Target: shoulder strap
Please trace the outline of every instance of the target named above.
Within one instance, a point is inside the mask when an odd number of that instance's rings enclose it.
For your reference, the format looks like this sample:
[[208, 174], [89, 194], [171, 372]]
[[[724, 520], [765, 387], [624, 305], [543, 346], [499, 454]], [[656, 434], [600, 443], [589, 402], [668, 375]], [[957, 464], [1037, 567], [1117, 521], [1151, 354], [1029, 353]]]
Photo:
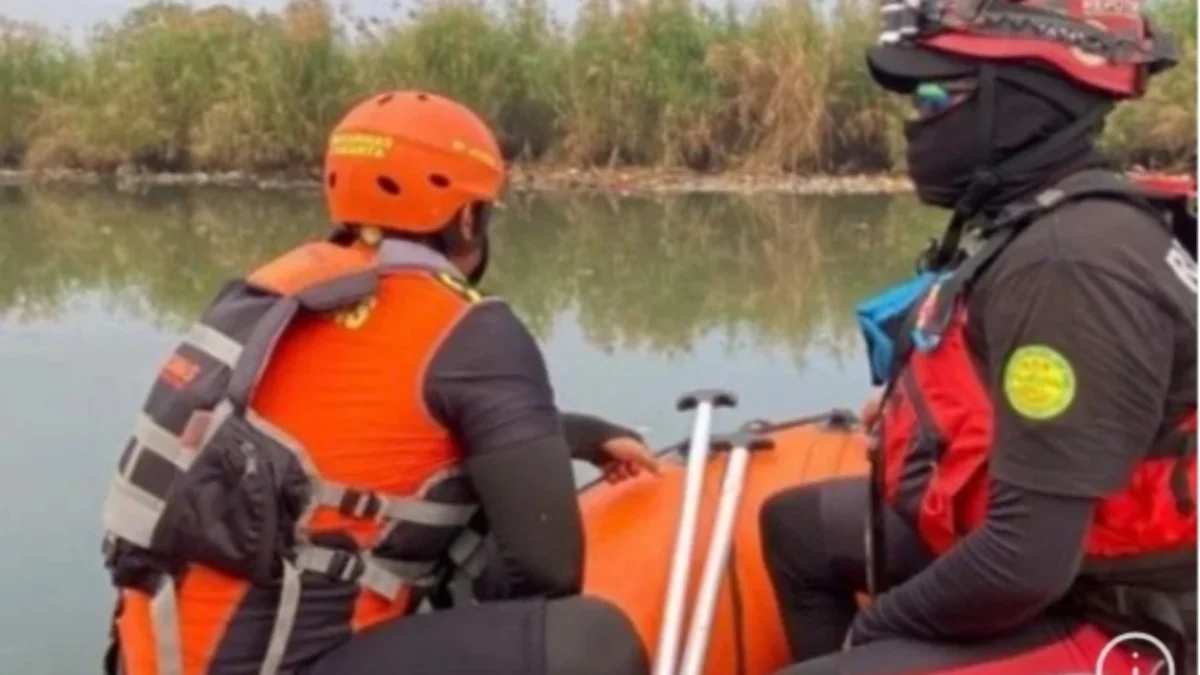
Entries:
[[346, 297], [353, 296], [357, 299], [373, 292], [377, 283], [377, 257], [373, 251], [360, 246], [343, 246], [327, 241], [315, 241], [298, 247], [255, 270], [245, 279], [248, 285], [280, 296], [297, 298], [304, 307], [316, 311], [322, 311], [346, 304]]
[[379, 261], [375, 252], [365, 247], [340, 245], [329, 241], [314, 241], [296, 248], [269, 262], [248, 275], [244, 282], [249, 287], [275, 297], [274, 301], [258, 318], [233, 366], [227, 390], [228, 399], [238, 411], [244, 411], [253, 390], [281, 335], [301, 308], [315, 312], [329, 311], [352, 305], [373, 294], [378, 287]]
[[917, 343], [934, 341], [948, 323], [957, 300], [991, 262], [1034, 221], [1068, 204], [1088, 199], [1107, 198], [1121, 200], [1146, 211], [1166, 229], [1170, 229], [1160, 213], [1150, 203], [1144, 191], [1113, 172], [1100, 169], [1090, 169], [1073, 174], [1054, 186], [1039, 193], [1030, 199], [1015, 202], [1005, 207], [995, 219], [979, 226], [985, 241], [981, 247], [962, 261], [938, 286], [936, 303], [927, 317], [926, 324], [915, 329], [926, 337], [917, 337]]
[[1088, 169], [1071, 175], [1054, 186], [1039, 193], [1029, 200], [1014, 203], [1005, 208], [993, 223], [984, 226], [984, 233], [989, 241], [954, 274], [962, 277], [962, 284], [968, 284], [1021, 232], [1032, 222], [1068, 204], [1089, 199], [1110, 199], [1122, 201], [1143, 210], [1165, 229], [1170, 231], [1169, 224], [1164, 221], [1163, 216], [1150, 202], [1145, 191], [1112, 171], [1100, 169]]
[[380, 267], [386, 271], [392, 271], [409, 268], [424, 269], [434, 273], [444, 273], [458, 276], [462, 275], [453, 264], [442, 254], [427, 246], [406, 240], [389, 238], [383, 240], [379, 247], [379, 259]]
[[[375, 249], [359, 246], [345, 246], [329, 241], [312, 242], [293, 250], [258, 269], [247, 278], [246, 284], [279, 297], [273, 305], [263, 313], [246, 342], [233, 370], [228, 387], [229, 399], [239, 410], [243, 410], [277, 342], [298, 311], [326, 312], [354, 305], [376, 292], [381, 274], [406, 269], [427, 270], [435, 279], [461, 293], [470, 290], [459, 271], [443, 256], [427, 246], [400, 239], [386, 239]], [[467, 294], [468, 299], [477, 299]]]
[[410, 269], [421, 269], [429, 272], [433, 279], [444, 286], [469, 303], [475, 303], [482, 299], [482, 294], [469, 283], [460, 270], [451, 263], [445, 256], [426, 246], [403, 240], [384, 240], [380, 250], [380, 264], [382, 272]]
[[1088, 169], [1073, 174], [1051, 187], [1035, 195], [1032, 199], [1016, 202], [1006, 207], [988, 229], [993, 230], [1015, 227], [1022, 228], [1029, 223], [1067, 204], [1087, 199], [1106, 198], [1120, 200], [1145, 210], [1161, 223], [1163, 217], [1150, 203], [1147, 192], [1114, 172], [1102, 169]]

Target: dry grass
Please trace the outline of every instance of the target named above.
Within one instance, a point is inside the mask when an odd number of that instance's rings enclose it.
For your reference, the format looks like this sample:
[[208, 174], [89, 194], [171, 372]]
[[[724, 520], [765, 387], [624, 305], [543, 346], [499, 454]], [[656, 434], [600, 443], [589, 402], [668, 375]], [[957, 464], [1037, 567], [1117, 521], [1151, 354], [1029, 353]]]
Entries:
[[[861, 54], [876, 32], [875, 0], [836, 0], [829, 11], [818, 10], [815, 0], [765, 0], [748, 15], [705, 10], [692, 0], [583, 0], [578, 23], [569, 30], [552, 22], [544, 0], [507, 0], [496, 10], [474, 0], [432, 0], [398, 21], [339, 16], [327, 0], [291, 0], [281, 12], [253, 14], [224, 5], [200, 10], [185, 4], [157, 0], [134, 9], [117, 22], [99, 27], [83, 49], [74, 49], [39, 28], [0, 22], [0, 165], [96, 169], [306, 171], [319, 162], [327, 130], [355, 99], [384, 88], [421, 87], [460, 97], [495, 124], [509, 158], [584, 166], [627, 165], [699, 169], [840, 173], [894, 170], [901, 156], [899, 101], [872, 85]], [[1181, 36], [1182, 65], [1154, 84], [1144, 101], [1122, 107], [1112, 118], [1104, 144], [1119, 162], [1163, 168], [1194, 167], [1196, 142], [1196, 8], [1193, 0], [1160, 0], [1153, 5], [1163, 24]]]

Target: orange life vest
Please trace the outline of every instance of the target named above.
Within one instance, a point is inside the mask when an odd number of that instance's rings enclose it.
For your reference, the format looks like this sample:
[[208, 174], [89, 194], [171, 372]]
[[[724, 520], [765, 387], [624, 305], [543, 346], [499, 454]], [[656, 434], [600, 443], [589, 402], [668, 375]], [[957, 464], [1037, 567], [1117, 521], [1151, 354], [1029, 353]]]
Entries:
[[[121, 595], [116, 634], [125, 671], [131, 675], [204, 675], [232, 639], [249, 640], [240, 655], [265, 675], [290, 667], [307, 649], [296, 637], [297, 617], [304, 617], [303, 588], [341, 589], [350, 599], [344, 635], [332, 626], [322, 629], [335, 640], [382, 620], [405, 615], [451, 583], [477, 574], [482, 563], [475, 494], [460, 470], [461, 453], [451, 433], [428, 414], [421, 391], [424, 373], [437, 346], [479, 297], [443, 257], [417, 244], [386, 238], [379, 247], [316, 242], [298, 248], [225, 287], [168, 359], [153, 385], [118, 464], [103, 512], [107, 563]], [[253, 617], [239, 615], [251, 594], [265, 595], [272, 600]]]

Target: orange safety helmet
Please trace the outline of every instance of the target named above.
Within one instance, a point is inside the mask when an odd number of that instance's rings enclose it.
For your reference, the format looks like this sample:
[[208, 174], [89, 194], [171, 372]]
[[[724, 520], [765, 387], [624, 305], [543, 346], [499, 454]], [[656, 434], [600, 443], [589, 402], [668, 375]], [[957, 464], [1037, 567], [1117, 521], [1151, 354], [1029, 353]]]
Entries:
[[869, 65], [877, 80], [886, 87], [903, 92], [916, 79], [965, 75], [965, 63], [955, 59], [1036, 62], [1053, 69], [1072, 81], [1119, 99], [1141, 97], [1148, 77], [1176, 64], [1175, 43], [1166, 35], [1158, 34], [1142, 11], [1143, 0], [882, 0], [883, 27], [878, 44], [869, 51]]
[[466, 207], [486, 205], [496, 200], [506, 177], [498, 142], [488, 127], [476, 114], [458, 102], [430, 93], [410, 91], [380, 93], [354, 106], [332, 131], [327, 149], [324, 173], [324, 188], [330, 218], [336, 224], [354, 224], [416, 234], [429, 234], [442, 230]]

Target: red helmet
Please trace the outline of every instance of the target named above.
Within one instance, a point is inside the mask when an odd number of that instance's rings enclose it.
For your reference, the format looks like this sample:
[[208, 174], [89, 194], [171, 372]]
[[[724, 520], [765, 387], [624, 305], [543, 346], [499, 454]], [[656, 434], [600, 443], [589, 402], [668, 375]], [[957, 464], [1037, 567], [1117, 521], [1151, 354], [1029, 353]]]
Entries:
[[1141, 11], [1142, 0], [882, 0], [883, 28], [878, 45], [869, 51], [868, 59], [873, 75], [884, 87], [907, 92], [915, 81], [928, 78], [956, 77], [968, 73], [970, 60], [1023, 61], [1044, 64], [1077, 83], [1119, 98], [1136, 98], [1142, 95], [1148, 77], [1176, 64], [1174, 43], [1166, 36], [1155, 33], [1147, 17]]
[[468, 206], [489, 203], [497, 199], [506, 174], [497, 142], [487, 125], [463, 104], [429, 93], [405, 91], [378, 94], [358, 104], [340, 121], [331, 134], [325, 161], [325, 193], [331, 220], [338, 224], [355, 224], [418, 234], [437, 232], [449, 224], [456, 213]]

